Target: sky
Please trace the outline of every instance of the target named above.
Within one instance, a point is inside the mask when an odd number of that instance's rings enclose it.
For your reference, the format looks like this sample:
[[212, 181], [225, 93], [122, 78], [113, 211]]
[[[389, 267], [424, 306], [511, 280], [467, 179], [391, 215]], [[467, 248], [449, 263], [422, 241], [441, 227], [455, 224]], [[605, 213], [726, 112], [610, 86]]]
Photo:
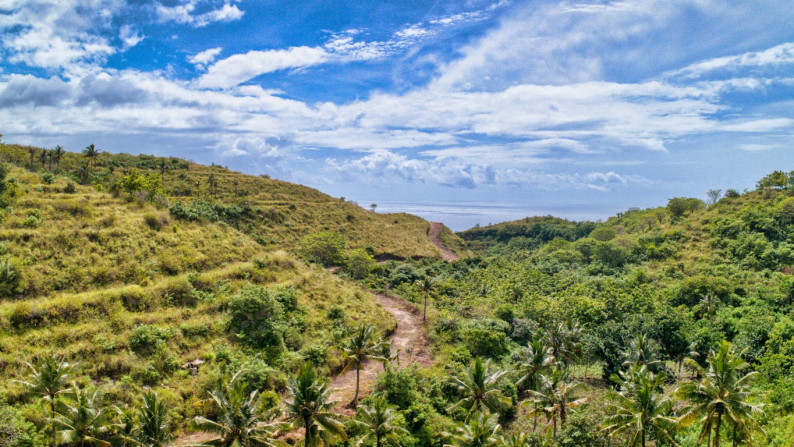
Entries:
[[794, 4], [789, 0], [737, 1], [729, 0], [545, 1], [493, 0], [424, 1], [412, 0], [0, 0], [0, 132], [6, 142], [79, 151], [92, 142], [103, 151], [175, 156], [311, 186], [380, 211], [409, 211], [459, 230], [478, 224], [549, 214], [575, 219], [602, 219], [628, 208], [661, 206], [674, 196], [705, 198], [708, 189], [753, 188], [757, 180], [775, 169], [794, 170]]

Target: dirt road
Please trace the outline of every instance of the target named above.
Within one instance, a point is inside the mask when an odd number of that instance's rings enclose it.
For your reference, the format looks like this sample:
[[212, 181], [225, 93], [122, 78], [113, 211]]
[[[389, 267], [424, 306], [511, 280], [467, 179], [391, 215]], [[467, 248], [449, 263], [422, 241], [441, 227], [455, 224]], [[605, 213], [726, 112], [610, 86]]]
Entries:
[[[375, 299], [388, 311], [393, 314], [397, 321], [397, 329], [389, 338], [392, 343], [392, 355], [398, 354], [396, 362], [401, 368], [416, 363], [422, 366], [430, 366], [431, 361], [426, 334], [423, 324], [421, 314], [415, 307], [399, 299], [384, 294], [374, 293]], [[356, 375], [355, 369], [334, 377], [329, 386], [333, 390], [332, 399], [337, 401], [336, 410], [343, 411], [345, 406], [351, 401], [355, 393]], [[369, 361], [364, 364], [364, 368], [360, 372], [360, 387], [359, 398], [365, 395], [372, 389], [377, 375], [384, 370], [380, 362]]]
[[453, 261], [457, 261], [459, 257], [446, 247], [444, 245], [440, 239], [440, 235], [444, 227], [444, 223], [432, 222], [430, 225], [430, 229], [428, 233], [429, 240], [440, 250], [443, 259], [449, 262]]

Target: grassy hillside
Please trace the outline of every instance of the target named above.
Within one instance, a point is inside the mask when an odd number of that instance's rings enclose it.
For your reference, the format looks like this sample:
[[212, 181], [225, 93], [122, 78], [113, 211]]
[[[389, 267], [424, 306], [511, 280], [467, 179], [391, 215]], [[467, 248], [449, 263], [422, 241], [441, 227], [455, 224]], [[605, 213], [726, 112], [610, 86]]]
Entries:
[[[261, 176], [242, 175], [217, 165], [205, 166], [174, 158], [100, 153], [93, 160], [81, 154], [64, 153], [58, 165], [47, 158], [42, 166], [41, 149], [10, 145], [0, 145], [0, 160], [39, 171], [42, 167], [69, 176], [77, 183], [96, 185], [103, 190], [111, 192], [118, 181], [134, 171], [141, 176], [149, 175], [160, 180], [161, 188], [157, 193], [164, 197], [164, 205], [183, 204], [188, 211], [198, 211], [197, 219], [223, 222], [250, 236], [261, 245], [293, 251], [299, 247], [301, 239], [306, 235], [322, 231], [333, 231], [343, 235], [349, 249], [368, 248], [379, 258], [411, 258], [440, 256], [439, 252], [426, 237], [430, 224], [423, 219], [405, 213], [385, 214], [374, 213], [340, 198], [333, 198], [314, 189]], [[449, 239], [463, 249], [453, 234]], [[136, 195], [116, 190], [123, 197]]]

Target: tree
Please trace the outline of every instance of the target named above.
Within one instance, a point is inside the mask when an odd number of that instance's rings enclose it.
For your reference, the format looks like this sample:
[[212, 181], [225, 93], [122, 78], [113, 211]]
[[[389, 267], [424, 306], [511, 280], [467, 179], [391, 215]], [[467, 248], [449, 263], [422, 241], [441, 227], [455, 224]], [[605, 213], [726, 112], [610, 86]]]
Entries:
[[712, 292], [707, 292], [695, 307], [693, 310], [697, 313], [701, 314], [705, 313], [710, 321], [712, 320], [713, 313], [720, 301], [718, 296]]
[[513, 434], [509, 438], [503, 437], [505, 436], [500, 437], [500, 442], [499, 444], [503, 447], [530, 447], [530, 439], [527, 434], [522, 432], [522, 433]]
[[216, 438], [203, 442], [202, 445], [231, 447], [236, 446], [246, 447], [257, 446], [272, 446], [276, 445], [273, 439], [278, 430], [279, 423], [273, 421], [275, 413], [262, 411], [258, 390], [247, 392], [248, 384], [240, 377], [245, 370], [240, 370], [230, 378], [221, 378], [215, 390], [211, 392], [208, 400], [212, 405], [217, 416], [215, 421], [202, 417], [196, 417], [194, 423], [197, 428], [217, 435]]
[[33, 147], [28, 147], [29, 156], [30, 156], [29, 168], [30, 170], [34, 170], [34, 164], [36, 149]]
[[721, 195], [722, 191], [721, 189], [710, 189], [707, 191], [708, 203], [710, 205], [716, 203], [719, 199]]
[[610, 404], [607, 411], [608, 416], [603, 425], [603, 430], [609, 432], [610, 437], [623, 433], [629, 433], [629, 442], [628, 447], [646, 446], [646, 440], [650, 438], [665, 442], [673, 442], [673, 435], [676, 425], [676, 420], [672, 417], [673, 401], [662, 393], [662, 387], [666, 379], [665, 373], [653, 374], [646, 365], [631, 365], [626, 373], [622, 372], [614, 379], [621, 391], [613, 391], [609, 394]]
[[54, 420], [54, 425], [60, 428], [59, 433], [63, 442], [79, 447], [92, 446], [110, 447], [110, 443], [102, 439], [110, 427], [108, 411], [99, 407], [100, 395], [99, 389], [90, 390], [78, 387], [74, 382], [69, 390], [63, 394], [68, 398], [59, 402], [57, 410], [59, 414]]
[[55, 164], [55, 171], [56, 175], [59, 172], [60, 162], [65, 152], [61, 146], [57, 145], [53, 151], [52, 154], [53, 160]]
[[500, 440], [497, 436], [502, 427], [497, 423], [497, 419], [495, 415], [481, 414], [469, 423], [458, 427], [455, 434], [446, 436], [451, 438], [452, 444], [444, 444], [444, 447], [493, 447], [497, 445]]
[[361, 428], [365, 431], [365, 435], [360, 439], [357, 445], [362, 445], [369, 437], [374, 437], [376, 442], [376, 447], [381, 447], [384, 439], [394, 439], [398, 433], [409, 434], [405, 429], [396, 424], [395, 420], [397, 416], [396, 407], [388, 404], [384, 396], [378, 396], [373, 398], [370, 402], [363, 405], [358, 409], [357, 418], [352, 422]]
[[377, 207], [377, 204], [376, 203], [372, 203], [371, 205], [370, 203], [370, 208], [373, 213], [374, 213]]
[[[52, 355], [40, 358], [34, 365], [27, 362], [26, 363], [30, 371], [27, 381], [15, 381], [25, 387], [30, 393], [38, 396], [49, 404], [51, 421], [54, 421], [55, 417], [57, 398], [67, 390], [68, 382], [72, 372], [72, 367], [66, 362], [64, 358], [57, 358], [53, 353]], [[56, 438], [55, 427], [53, 424], [52, 431], [52, 446], [56, 447]]]
[[435, 284], [432, 278], [427, 276], [422, 279], [418, 281], [419, 287], [423, 294], [424, 299], [423, 310], [423, 321], [426, 321], [426, 315], [428, 296], [434, 289]]
[[546, 329], [546, 337], [549, 348], [549, 352], [554, 362], [563, 365], [568, 365], [576, 356], [580, 350], [581, 330], [577, 324], [571, 324], [564, 322], [554, 323]]
[[167, 447], [172, 440], [173, 436], [170, 430], [167, 409], [154, 391], [149, 391], [143, 394], [143, 401], [141, 405], [138, 409], [137, 422], [137, 426], [134, 432], [134, 436], [137, 444], [143, 447]]
[[306, 363], [300, 370], [297, 378], [290, 379], [288, 387], [289, 393], [289, 399], [286, 404], [287, 417], [291, 421], [293, 429], [303, 428], [305, 432], [304, 447], [315, 447], [323, 443], [328, 444], [347, 439], [343, 424], [337, 419], [337, 415], [330, 411], [333, 406], [334, 402], [330, 401], [330, 392], [325, 384], [316, 378], [314, 370], [310, 363]]
[[629, 342], [629, 347], [624, 353], [625, 360], [623, 364], [624, 367], [639, 367], [644, 366], [651, 371], [656, 372], [660, 369], [662, 362], [658, 357], [658, 346], [645, 334], [638, 334]]
[[533, 390], [538, 390], [540, 383], [540, 374], [551, 364], [553, 359], [550, 353], [550, 349], [544, 344], [542, 339], [537, 338], [529, 342], [528, 346], [522, 349], [521, 353], [522, 357], [517, 370], [521, 376], [517, 381], [517, 385], [526, 387]]
[[89, 159], [90, 165], [91, 168], [95, 168], [98, 156], [101, 151], [95, 147], [96, 146], [92, 143], [83, 150], [83, 155]]
[[690, 213], [705, 206], [705, 205], [701, 200], [694, 198], [687, 198], [677, 197], [669, 200], [666, 209], [674, 220], [681, 217], [686, 213]]
[[582, 384], [568, 380], [568, 372], [557, 367], [554, 367], [549, 375], [541, 375], [541, 386], [539, 391], [530, 390], [534, 403], [539, 404], [532, 412], [541, 412], [546, 415], [548, 422], [545, 430], [553, 429], [553, 439], [556, 441], [558, 420], [563, 427], [567, 419], [567, 416], [570, 410], [586, 402], [585, 398], [577, 399], [573, 398], [574, 391]]
[[463, 397], [455, 404], [449, 407], [447, 411], [451, 411], [460, 408], [466, 411], [465, 421], [467, 422], [474, 413], [481, 412], [486, 409], [494, 413], [500, 413], [499, 404], [511, 404], [511, 399], [502, 395], [502, 391], [498, 387], [498, 382], [507, 372], [502, 370], [490, 371], [490, 360], [484, 362], [477, 356], [471, 366], [461, 377], [453, 376], [452, 378]]
[[358, 399], [360, 379], [360, 372], [365, 361], [371, 359], [385, 361], [386, 359], [381, 356], [382, 348], [382, 341], [375, 341], [374, 325], [369, 324], [360, 324], [355, 330], [353, 335], [347, 342], [343, 349], [346, 356], [345, 361], [346, 365], [342, 371], [343, 373], [351, 369], [355, 369], [356, 373], [356, 391], [353, 399], [349, 404], [352, 408], [356, 407]]
[[46, 166], [48, 159], [48, 155], [49, 151], [45, 149], [41, 149], [40, 153], [39, 154], [39, 163], [40, 161], [42, 171], [46, 170]]
[[341, 265], [344, 261], [343, 251], [345, 246], [345, 240], [337, 233], [329, 231], [310, 234], [302, 238], [300, 251], [303, 257], [311, 261], [315, 261], [325, 266]]
[[364, 249], [354, 249], [348, 256], [347, 262], [344, 270], [354, 278], [358, 279], [362, 279], [368, 276], [377, 265], [377, 263], [373, 257]]
[[732, 425], [733, 445], [737, 445], [738, 435], [747, 434], [759, 427], [754, 417], [761, 413], [761, 407], [751, 403], [752, 396], [749, 383], [757, 372], [743, 373], [749, 366], [733, 348], [729, 342], [723, 340], [716, 351], [711, 351], [707, 358], [707, 368], [702, 367], [692, 360], [688, 361], [688, 365], [694, 368], [701, 380], [684, 383], [678, 389], [679, 396], [688, 402], [679, 422], [686, 427], [698, 421], [702, 427], [699, 439], [707, 438], [707, 445], [711, 444], [712, 434], [714, 439], [713, 446], [719, 447], [723, 418]]

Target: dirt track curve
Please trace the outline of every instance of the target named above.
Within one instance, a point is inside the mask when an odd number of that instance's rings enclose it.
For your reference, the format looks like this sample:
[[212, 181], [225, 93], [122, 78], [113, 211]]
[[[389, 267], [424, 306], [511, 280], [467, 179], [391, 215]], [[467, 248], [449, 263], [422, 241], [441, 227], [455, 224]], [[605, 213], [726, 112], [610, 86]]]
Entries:
[[[425, 329], [423, 325], [421, 314], [416, 308], [400, 299], [379, 293], [373, 293], [374, 298], [397, 319], [397, 328], [389, 338], [392, 343], [392, 355], [399, 355], [395, 362], [401, 367], [405, 367], [415, 363], [424, 367], [430, 366], [431, 360]], [[355, 393], [356, 373], [354, 369], [333, 378], [329, 386], [333, 391], [332, 400], [338, 401], [335, 408], [339, 411], [347, 410], [344, 407], [352, 400]], [[377, 374], [384, 370], [380, 362], [369, 361], [364, 364], [364, 368], [360, 372], [360, 389], [359, 398], [368, 393], [374, 384]]]
[[440, 239], [440, 235], [444, 227], [444, 223], [432, 222], [430, 225], [430, 229], [428, 233], [429, 240], [440, 250], [443, 259], [449, 262], [453, 261], [457, 261], [459, 257], [446, 247], [444, 245]]

